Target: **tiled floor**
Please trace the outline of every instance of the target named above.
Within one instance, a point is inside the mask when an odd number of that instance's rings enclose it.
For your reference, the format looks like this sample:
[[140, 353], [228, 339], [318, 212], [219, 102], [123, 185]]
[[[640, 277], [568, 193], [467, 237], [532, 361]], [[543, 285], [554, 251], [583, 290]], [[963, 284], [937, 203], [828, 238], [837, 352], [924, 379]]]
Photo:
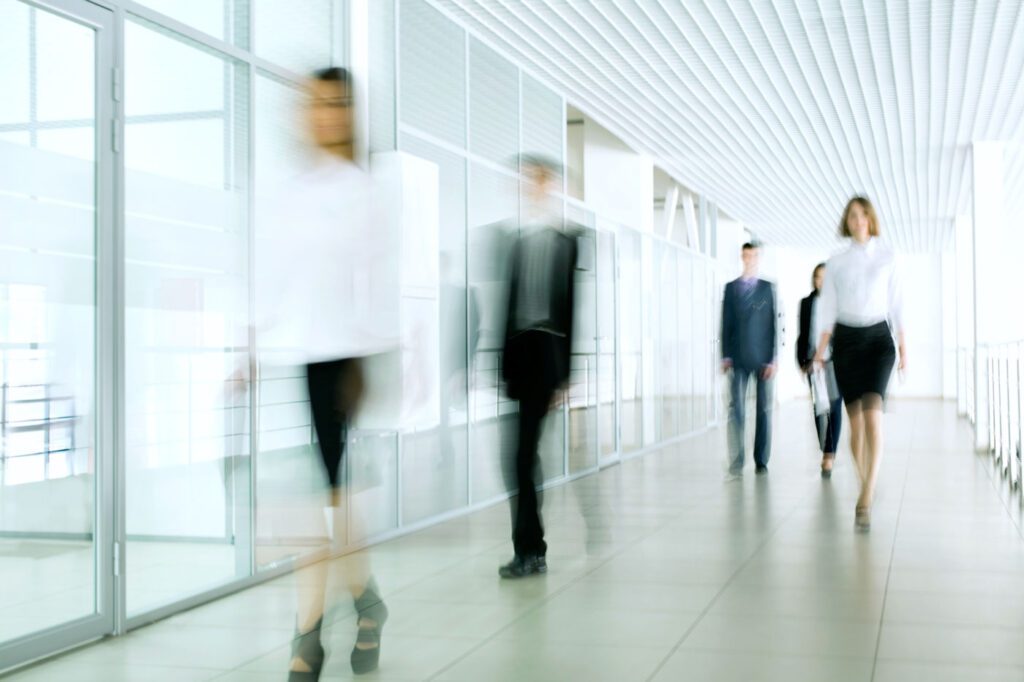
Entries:
[[[888, 420], [888, 448], [870, 535], [853, 532], [854, 476], [845, 452], [831, 482], [819, 479], [806, 403], [787, 406], [776, 417], [776, 437], [770, 476], [723, 481], [723, 439], [717, 431], [545, 493], [545, 513], [550, 545], [548, 576], [517, 582], [500, 582], [495, 567], [509, 555], [507, 506], [502, 505], [372, 548], [373, 564], [393, 615], [385, 631], [381, 669], [367, 679], [472, 681], [509, 680], [657, 681], [1004, 682], [1024, 680], [1024, 541], [1019, 528], [1020, 502], [1000, 494], [986, 459], [972, 454], [970, 433], [951, 406], [935, 402], [893, 402]], [[12, 676], [16, 680], [284, 680], [294, 622], [294, 585], [308, 576], [300, 572], [110, 641], [102, 642]], [[346, 601], [329, 636], [332, 651], [324, 680], [349, 680], [348, 653], [355, 633], [351, 607]], [[341, 573], [350, 558], [331, 564]]]

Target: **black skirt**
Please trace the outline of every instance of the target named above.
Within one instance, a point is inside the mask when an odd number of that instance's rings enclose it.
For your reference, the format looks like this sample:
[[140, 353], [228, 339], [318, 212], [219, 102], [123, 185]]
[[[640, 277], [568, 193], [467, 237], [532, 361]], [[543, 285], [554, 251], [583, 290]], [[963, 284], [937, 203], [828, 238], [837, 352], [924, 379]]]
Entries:
[[844, 401], [848, 404], [859, 400], [866, 394], [877, 394], [884, 400], [896, 359], [896, 352], [888, 322], [882, 322], [868, 327], [853, 327], [840, 324], [835, 325], [832, 341], [833, 359], [837, 382]]

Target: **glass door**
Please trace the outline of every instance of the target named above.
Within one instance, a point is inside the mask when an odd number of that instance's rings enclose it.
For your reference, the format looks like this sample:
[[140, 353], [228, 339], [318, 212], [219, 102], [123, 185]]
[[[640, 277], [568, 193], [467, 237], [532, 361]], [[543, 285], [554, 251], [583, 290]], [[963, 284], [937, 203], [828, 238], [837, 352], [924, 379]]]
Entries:
[[0, 7], [0, 213], [0, 519], [0, 669], [113, 631], [113, 476], [114, 278], [116, 259], [113, 216], [115, 139], [112, 13], [88, 2], [5, 0]]
[[125, 399], [125, 456], [126, 608], [130, 626], [142, 615], [151, 618], [178, 610], [185, 599], [194, 599], [252, 573], [251, 530], [251, 389], [240, 379], [249, 363], [250, 302], [249, 297], [249, 66], [130, 14], [124, 24], [125, 82], [125, 296], [124, 307]]

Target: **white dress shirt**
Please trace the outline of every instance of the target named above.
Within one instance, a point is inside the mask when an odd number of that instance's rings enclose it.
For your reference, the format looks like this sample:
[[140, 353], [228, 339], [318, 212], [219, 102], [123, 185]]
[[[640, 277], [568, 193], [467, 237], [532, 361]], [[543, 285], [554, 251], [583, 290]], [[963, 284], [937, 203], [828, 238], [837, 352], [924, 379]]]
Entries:
[[888, 320], [895, 334], [903, 329], [903, 297], [898, 268], [894, 252], [876, 238], [872, 238], [865, 244], [853, 243], [846, 251], [833, 257], [827, 262], [824, 282], [817, 306], [817, 325], [819, 333], [832, 332], [836, 323], [854, 327], [868, 327]]
[[399, 341], [399, 247], [392, 216], [382, 209], [388, 204], [380, 194], [379, 184], [357, 165], [322, 153], [307, 171], [282, 184], [272, 196], [257, 200], [256, 225], [256, 320], [258, 344], [262, 353], [268, 353], [274, 364], [299, 364], [365, 356], [397, 348]]

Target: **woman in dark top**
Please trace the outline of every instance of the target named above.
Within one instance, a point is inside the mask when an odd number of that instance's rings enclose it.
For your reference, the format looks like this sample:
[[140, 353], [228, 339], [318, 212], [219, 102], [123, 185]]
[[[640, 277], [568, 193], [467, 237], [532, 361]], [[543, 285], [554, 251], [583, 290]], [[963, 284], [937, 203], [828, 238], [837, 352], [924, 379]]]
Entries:
[[[818, 299], [825, 276], [825, 263], [815, 266], [812, 277], [813, 292], [801, 301], [799, 320], [799, 333], [796, 349], [797, 361], [802, 371], [807, 375], [809, 384], [813, 381], [812, 374], [814, 369], [813, 362], [820, 331], [816, 324], [816, 310]], [[822, 452], [821, 473], [823, 478], [830, 478], [834, 463], [835, 453], [839, 442], [842, 420], [842, 398], [838, 397], [831, 402], [829, 413], [820, 415], [814, 412], [815, 423]]]

